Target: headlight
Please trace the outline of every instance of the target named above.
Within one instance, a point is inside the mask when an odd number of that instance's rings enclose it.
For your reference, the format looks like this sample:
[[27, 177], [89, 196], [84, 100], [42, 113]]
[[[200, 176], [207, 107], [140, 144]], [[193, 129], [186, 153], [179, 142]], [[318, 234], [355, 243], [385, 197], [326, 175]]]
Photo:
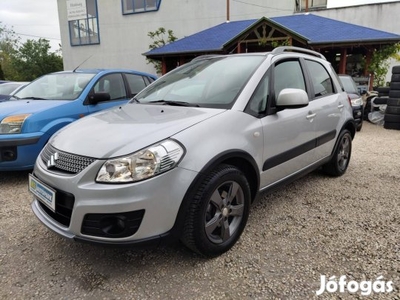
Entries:
[[127, 156], [108, 160], [103, 165], [97, 175], [96, 181], [106, 183], [123, 183], [134, 182], [146, 179], [174, 168], [184, 155], [184, 150], [182, 146], [176, 142], [171, 140], [167, 140], [160, 143], [149, 147]]
[[352, 106], [361, 106], [363, 105], [363, 101], [362, 98], [358, 98], [354, 99], [351, 99], [351, 102]]
[[0, 123], [0, 134], [11, 134], [20, 133], [21, 131], [22, 126], [24, 122], [30, 115], [31, 114], [23, 114], [19, 115], [9, 116], [3, 119]]

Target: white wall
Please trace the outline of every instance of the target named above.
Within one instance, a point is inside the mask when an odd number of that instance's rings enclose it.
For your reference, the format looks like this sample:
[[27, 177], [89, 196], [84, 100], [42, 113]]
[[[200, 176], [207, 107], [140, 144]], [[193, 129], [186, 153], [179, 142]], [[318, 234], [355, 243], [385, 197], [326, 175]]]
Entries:
[[[146, 63], [145, 57], [141, 54], [148, 51], [152, 41], [147, 35], [149, 31], [154, 31], [160, 27], [173, 30], [174, 35], [179, 38], [193, 34], [226, 21], [227, 13], [225, 0], [162, 0], [159, 11], [138, 14], [122, 15], [121, 0], [97, 0], [98, 8], [100, 45], [71, 46], [68, 28], [66, 0], [57, 0], [58, 5], [64, 64], [64, 69], [72, 69], [81, 64], [84, 60], [92, 55], [90, 59], [82, 65], [82, 68], [129, 68], [154, 73], [154, 68]], [[294, 10], [294, 0], [281, 0], [267, 1], [263, 0], [239, 1], [230, 0], [230, 20], [257, 19], [263, 16], [269, 17], [283, 15], [291, 15]]]
[[361, 5], [368, 4], [374, 4], [392, 2], [396, 2], [399, 0], [328, 0], [327, 3], [327, 8], [334, 8], [345, 7]]

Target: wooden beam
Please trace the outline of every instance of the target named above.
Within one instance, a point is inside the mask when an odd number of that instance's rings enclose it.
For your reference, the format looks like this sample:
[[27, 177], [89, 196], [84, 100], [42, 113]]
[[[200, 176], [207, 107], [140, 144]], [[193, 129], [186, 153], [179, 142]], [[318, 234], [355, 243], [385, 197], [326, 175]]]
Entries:
[[227, 22], [231, 21], [230, 20], [230, 0], [228, 0], [226, 1], [226, 5], [227, 11], [226, 10], [227, 17]]
[[339, 67], [339, 74], [346, 74], [347, 55], [347, 48], [342, 48], [341, 51]]

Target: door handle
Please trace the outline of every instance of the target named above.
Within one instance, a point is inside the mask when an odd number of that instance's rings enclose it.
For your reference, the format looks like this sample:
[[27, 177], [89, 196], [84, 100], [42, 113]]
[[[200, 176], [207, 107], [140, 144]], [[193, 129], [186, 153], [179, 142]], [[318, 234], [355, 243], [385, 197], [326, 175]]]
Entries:
[[305, 117], [309, 120], [309, 119], [313, 119], [316, 115], [316, 113], [311, 113], [311, 112]]
[[338, 108], [341, 109], [345, 106], [344, 105], [340, 103], [339, 102]]

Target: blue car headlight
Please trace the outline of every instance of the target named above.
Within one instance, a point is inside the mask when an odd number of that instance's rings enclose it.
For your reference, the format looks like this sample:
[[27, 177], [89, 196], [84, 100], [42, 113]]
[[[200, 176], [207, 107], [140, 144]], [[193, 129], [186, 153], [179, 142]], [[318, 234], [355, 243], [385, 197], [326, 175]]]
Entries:
[[30, 115], [31, 114], [23, 114], [19, 115], [15, 115], [6, 117], [0, 122], [0, 134], [16, 134], [21, 133], [21, 130], [23, 125], [25, 121]]

